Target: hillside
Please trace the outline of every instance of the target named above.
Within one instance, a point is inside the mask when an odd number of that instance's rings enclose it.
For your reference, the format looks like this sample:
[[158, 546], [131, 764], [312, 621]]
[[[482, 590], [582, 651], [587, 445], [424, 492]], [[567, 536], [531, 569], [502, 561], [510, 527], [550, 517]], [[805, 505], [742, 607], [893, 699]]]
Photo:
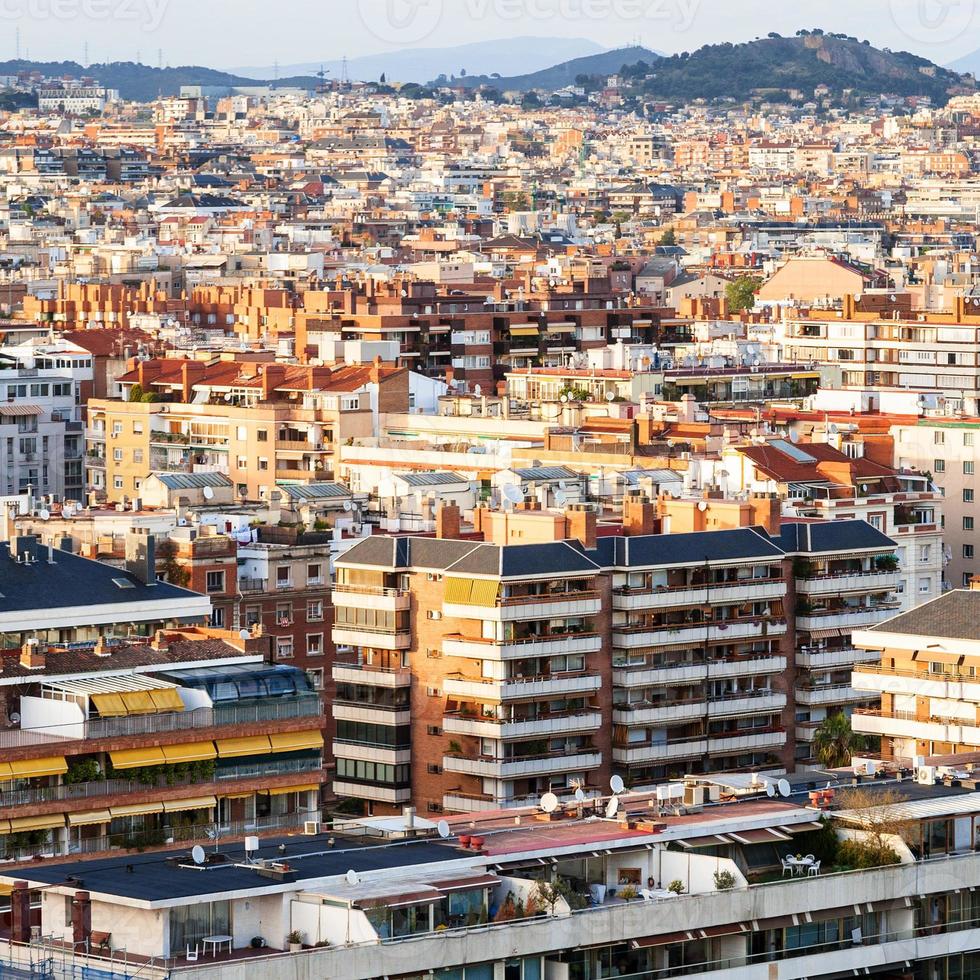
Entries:
[[[383, 72], [390, 82], [413, 82], [423, 84], [441, 74], [458, 76], [462, 69], [472, 75], [494, 72], [505, 75], [544, 69], [561, 62], [604, 52], [604, 48], [596, 42], [581, 38], [514, 37], [503, 44], [498, 40], [484, 41], [451, 47], [404, 49], [352, 58], [347, 61], [348, 78], [376, 82]], [[314, 76], [322, 69], [320, 63], [302, 63], [280, 66], [279, 75]], [[251, 78], [275, 78], [275, 69], [271, 66], [228, 68], [230, 73]], [[340, 60], [332, 60], [321, 65], [331, 78], [339, 78], [344, 67]]]
[[[116, 62], [105, 64], [95, 64], [85, 67], [75, 62], [38, 62], [19, 60], [0, 61], [0, 75], [13, 75], [20, 71], [38, 71], [47, 76], [56, 77], [65, 76], [77, 78], [94, 77], [104, 86], [119, 90], [122, 98], [134, 101], [151, 101], [161, 95], [170, 96], [177, 95], [183, 85], [216, 86], [252, 86], [264, 84], [261, 80], [254, 79], [200, 66], [187, 66], [159, 69], [131, 62]], [[314, 88], [319, 82], [314, 77], [280, 78], [278, 85]]]
[[835, 95], [849, 88], [858, 96], [874, 96], [886, 93], [904, 96], [930, 96], [937, 105], [946, 103], [950, 88], [964, 84], [961, 75], [909, 53], [876, 49], [867, 43], [836, 35], [807, 35], [800, 37], [771, 37], [737, 45], [729, 44], [706, 46], [691, 54], [660, 59], [640, 86], [646, 96], [673, 101], [731, 98], [741, 101], [762, 90], [801, 90], [809, 99], [817, 85], [827, 85]]
[[568, 61], [540, 71], [514, 76], [499, 77], [495, 75], [470, 76], [457, 80], [456, 84], [468, 87], [490, 86], [501, 91], [529, 91], [533, 89], [553, 91], [575, 83], [576, 78], [582, 75], [599, 75], [604, 76], [616, 73], [625, 65], [635, 65], [641, 61], [651, 65], [661, 57], [656, 53], [640, 46], [616, 49]]

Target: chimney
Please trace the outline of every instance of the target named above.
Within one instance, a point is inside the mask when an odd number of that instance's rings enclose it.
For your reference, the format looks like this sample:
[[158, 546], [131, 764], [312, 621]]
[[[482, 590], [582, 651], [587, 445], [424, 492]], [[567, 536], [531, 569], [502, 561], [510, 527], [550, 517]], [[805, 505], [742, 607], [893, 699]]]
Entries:
[[127, 532], [125, 539], [125, 563], [126, 571], [132, 574], [146, 586], [155, 586], [156, 580], [155, 537], [145, 529], [135, 529]]
[[623, 512], [623, 523], [624, 533], [628, 536], [648, 536], [656, 533], [656, 511], [654, 506], [640, 490], [632, 490], [624, 497]]
[[73, 897], [71, 909], [73, 949], [88, 951], [92, 930], [90, 893], [86, 891], [77, 891]]
[[155, 631], [153, 639], [151, 641], [150, 646], [154, 651], [165, 652], [168, 648], [167, 638], [164, 630], [159, 629]]
[[96, 643], [94, 650], [95, 656], [105, 658], [109, 657], [111, 654], [111, 650], [104, 636], [105, 635], [100, 635]]
[[21, 666], [29, 670], [34, 670], [43, 669], [46, 663], [45, 652], [41, 647], [37, 638], [30, 638], [21, 646], [20, 662]]
[[569, 539], [578, 539], [586, 549], [591, 550], [596, 547], [596, 513], [592, 508], [584, 504], [573, 504], [566, 510], [567, 532]]
[[489, 510], [483, 501], [475, 506], [473, 513], [473, 526], [475, 533], [485, 536], [486, 526], [488, 523], [487, 518], [489, 514]]
[[380, 384], [383, 364], [383, 360], [380, 355], [376, 355], [373, 361], [370, 371], [370, 381], [375, 384]]
[[30, 894], [28, 883], [24, 881], [16, 881], [13, 886], [11, 897], [11, 915], [10, 938], [12, 942], [26, 944], [30, 942], [31, 934], [31, 919]]
[[752, 494], [749, 499], [749, 504], [752, 510], [752, 521], [754, 525], [765, 527], [768, 532], [773, 535], [779, 535], [781, 523], [781, 502], [777, 494], [773, 493]]
[[436, 524], [436, 537], [442, 539], [459, 539], [461, 530], [461, 513], [459, 507], [454, 503], [439, 503], [436, 510], [435, 520]]

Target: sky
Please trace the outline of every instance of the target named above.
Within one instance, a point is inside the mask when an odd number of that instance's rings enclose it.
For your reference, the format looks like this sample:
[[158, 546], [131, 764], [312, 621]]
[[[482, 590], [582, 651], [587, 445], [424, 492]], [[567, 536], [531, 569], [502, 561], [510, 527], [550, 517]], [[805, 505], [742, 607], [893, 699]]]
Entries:
[[980, 0], [679, 0], [0, 0], [0, 58], [14, 58], [16, 51], [35, 60], [85, 60], [90, 63], [112, 60], [137, 60], [154, 65], [201, 64], [219, 68], [247, 65], [287, 64], [372, 54], [397, 48], [438, 47], [524, 35], [584, 37], [610, 48], [638, 41], [649, 47], [670, 53], [694, 49], [706, 43], [749, 40], [772, 31], [790, 35], [798, 29], [817, 27], [869, 39], [874, 45], [912, 51], [943, 65], [980, 47]]

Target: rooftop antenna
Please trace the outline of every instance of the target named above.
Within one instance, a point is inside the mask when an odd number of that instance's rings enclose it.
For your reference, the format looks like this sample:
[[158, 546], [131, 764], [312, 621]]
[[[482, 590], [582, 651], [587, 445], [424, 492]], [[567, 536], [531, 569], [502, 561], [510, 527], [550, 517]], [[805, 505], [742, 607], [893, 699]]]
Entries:
[[21, 42], [20, 27], [18, 26], [15, 32], [15, 45], [16, 59], [20, 61], [21, 55]]
[[348, 60], [345, 54], [342, 60], [341, 83], [345, 86], [349, 84], [348, 65]]
[[158, 53], [157, 51], [158, 56], [157, 65], [158, 70], [163, 70], [163, 55], [162, 48], [158, 48]]
[[88, 67], [89, 63], [89, 48], [88, 41], [85, 41], [83, 47], [83, 67]]

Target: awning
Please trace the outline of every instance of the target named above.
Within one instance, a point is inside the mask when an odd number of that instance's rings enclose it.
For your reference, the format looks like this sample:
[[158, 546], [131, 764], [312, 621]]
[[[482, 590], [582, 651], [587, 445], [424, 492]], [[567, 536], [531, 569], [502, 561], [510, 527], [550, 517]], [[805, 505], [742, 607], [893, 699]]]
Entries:
[[147, 803], [116, 806], [111, 806], [111, 816], [114, 818], [143, 815], [158, 814], [163, 812], [164, 808], [163, 803], [157, 802], [155, 803]]
[[655, 936], [632, 940], [631, 945], [632, 949], [648, 948], [670, 944], [689, 941], [697, 938], [695, 933], [685, 931], [681, 932], [668, 933]]
[[795, 913], [787, 916], [774, 917], [770, 919], [761, 920], [753, 920], [752, 924], [754, 931], [787, 928], [799, 925], [801, 921], [801, 917]]
[[323, 735], [318, 729], [306, 731], [269, 735], [272, 753], [281, 753], [305, 750], [322, 749], [324, 744]]
[[834, 638], [842, 636], [844, 631], [839, 628], [825, 628], [805, 631], [812, 640], [818, 640]]
[[8, 897], [12, 895], [13, 889], [13, 883], [0, 883], [0, 896], [4, 897]]
[[447, 893], [474, 890], [497, 886], [501, 881], [496, 875], [488, 874], [474, 876], [433, 882], [433, 886], [443, 893]]
[[108, 823], [111, 819], [111, 812], [107, 809], [102, 810], [92, 811], [82, 813], [72, 813], [68, 815], [68, 820], [69, 826], [88, 826], [97, 824]]
[[722, 835], [710, 835], [701, 837], [682, 839], [673, 841], [688, 849], [694, 849], [729, 844], [732, 842], [729, 836]]
[[184, 704], [178, 692], [175, 688], [167, 688], [165, 689], [155, 689], [147, 692], [152, 700], [156, 711], [184, 711]]
[[57, 775], [61, 775], [67, 772], [68, 768], [65, 758], [60, 756], [8, 762], [11, 779], [22, 779]]
[[713, 938], [748, 932], [752, 930], [747, 923], [740, 922], [727, 925], [715, 926], [697, 930], [701, 938]]
[[396, 908], [422, 904], [434, 904], [442, 899], [442, 894], [436, 890], [422, 887], [417, 891], [362, 899], [355, 902], [355, 907], [361, 909], [384, 908]]
[[165, 764], [166, 760], [162, 749], [157, 747], [140, 748], [121, 750], [110, 752], [110, 758], [114, 769], [122, 769]]
[[117, 717], [127, 715], [128, 711], [124, 703], [121, 695], [117, 693], [110, 693], [106, 694], [97, 694], [90, 696], [101, 717]]
[[575, 332], [576, 328], [575, 324], [548, 324], [545, 329], [547, 333], [557, 334], [560, 333], [566, 333], [570, 334]]
[[303, 785], [295, 785], [270, 787], [266, 792], [270, 795], [286, 795], [291, 793], [300, 792], [318, 791], [319, 787], [317, 784], [305, 784]]
[[734, 832], [729, 832], [729, 836], [739, 843], [746, 844], [771, 843], [779, 841], [785, 841], [791, 839], [790, 835], [785, 834], [773, 829], [765, 828]]
[[539, 336], [540, 332], [538, 327], [522, 326], [520, 327], [511, 327], [509, 330], [511, 336]]
[[777, 829], [784, 833], [792, 835], [806, 833], [822, 829], [823, 824], [817, 821], [803, 823], [787, 826], [781, 826]]
[[252, 792], [221, 794], [220, 799], [225, 800], [231, 800], [248, 799], [254, 795], [254, 790]]
[[120, 695], [126, 708], [128, 714], [146, 714], [153, 713], [157, 710], [151, 697], [149, 691], [134, 691], [130, 692], [122, 692]]
[[213, 796], [201, 797], [175, 801], [165, 801], [163, 807], [165, 812], [175, 812], [211, 808], [217, 805], [217, 799]]
[[5, 820], [0, 820], [0, 834], [9, 833], [10, 829], [9, 821], [4, 819]]
[[484, 580], [449, 577], [445, 580], [444, 603], [473, 605], [491, 608], [495, 607], [497, 603], [499, 590], [499, 582], [492, 580]]
[[44, 414], [43, 408], [37, 405], [21, 404], [6, 404], [0, 406], [0, 417], [35, 416], [39, 416]]
[[268, 754], [272, 751], [269, 737], [262, 735], [220, 739], [215, 742], [219, 758], [260, 755]]
[[12, 833], [53, 829], [64, 827], [65, 821], [63, 813], [50, 815], [16, 818], [10, 819], [10, 829]]
[[217, 752], [212, 741], [203, 741], [172, 745], [167, 745], [162, 747], [163, 754], [168, 764], [216, 759]]

